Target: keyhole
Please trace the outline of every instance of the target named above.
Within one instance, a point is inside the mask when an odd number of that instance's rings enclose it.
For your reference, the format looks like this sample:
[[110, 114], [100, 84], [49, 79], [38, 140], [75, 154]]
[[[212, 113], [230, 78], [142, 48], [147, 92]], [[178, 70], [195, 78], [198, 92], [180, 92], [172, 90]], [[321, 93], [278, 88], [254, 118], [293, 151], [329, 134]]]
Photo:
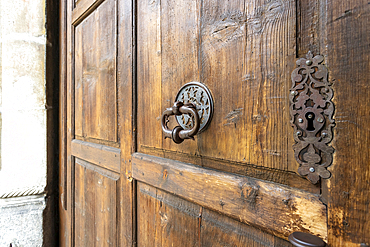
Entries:
[[315, 118], [315, 117], [314, 113], [310, 112], [308, 113], [307, 113], [305, 117], [306, 117], [307, 121], [307, 130], [309, 131], [313, 131], [315, 130], [314, 126], [314, 122], [313, 122]]

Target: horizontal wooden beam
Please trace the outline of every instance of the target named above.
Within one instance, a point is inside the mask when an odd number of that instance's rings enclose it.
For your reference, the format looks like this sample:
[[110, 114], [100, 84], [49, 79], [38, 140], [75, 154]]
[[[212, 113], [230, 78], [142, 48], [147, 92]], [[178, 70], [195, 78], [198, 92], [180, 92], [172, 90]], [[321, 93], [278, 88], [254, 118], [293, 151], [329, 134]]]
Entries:
[[135, 153], [132, 160], [133, 170], [133, 177], [138, 180], [184, 198], [190, 201], [232, 217], [238, 219], [242, 222], [255, 226], [275, 235], [286, 239], [292, 232], [297, 231], [309, 232], [326, 240], [327, 236], [327, 222], [326, 207], [320, 202], [318, 194], [313, 194], [300, 190], [287, 187], [279, 184], [256, 179], [244, 176], [222, 172], [172, 160], [139, 153]]
[[84, 160], [101, 167], [112, 171], [118, 173], [120, 172], [120, 149], [109, 147], [104, 145], [87, 142], [76, 139], [72, 141], [71, 148], [71, 154], [76, 157], [80, 159]]

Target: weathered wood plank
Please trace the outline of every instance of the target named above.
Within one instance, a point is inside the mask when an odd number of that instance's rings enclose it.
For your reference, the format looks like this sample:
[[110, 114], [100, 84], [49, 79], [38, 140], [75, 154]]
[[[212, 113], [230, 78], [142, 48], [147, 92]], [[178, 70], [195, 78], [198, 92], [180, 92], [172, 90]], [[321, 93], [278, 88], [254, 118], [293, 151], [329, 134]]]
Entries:
[[[137, 71], [141, 71], [137, 75], [137, 88], [138, 90], [137, 107], [138, 119], [137, 117], [138, 143], [144, 142], [148, 145], [153, 146], [162, 146], [162, 138], [160, 121], [163, 110], [166, 106], [161, 107], [162, 97], [161, 93], [162, 89], [161, 82], [162, 75], [161, 62], [162, 47], [161, 40], [161, 8], [159, 0], [145, 1], [147, 0], [140, 0], [137, 4], [137, 15], [141, 17], [137, 20]], [[173, 102], [169, 102], [171, 106]]]
[[[162, 107], [161, 112], [166, 108], [171, 107], [175, 101], [177, 91], [186, 83], [194, 81], [199, 81], [199, 67], [198, 63], [199, 57], [199, 43], [200, 21], [199, 23], [201, 1], [197, 0], [179, 1], [161, 0], [161, 19], [160, 23], [161, 27], [161, 42], [162, 46], [161, 57], [161, 81], [156, 82], [161, 85], [161, 96], [159, 99]], [[192, 141], [180, 144], [175, 144], [170, 138], [163, 141], [163, 148], [166, 149], [194, 153], [197, 149], [197, 142]], [[161, 131], [156, 130], [149, 135], [145, 137], [150, 139], [155, 135], [163, 139]], [[177, 125], [176, 120], [172, 118], [169, 126], [174, 127]]]
[[86, 210], [85, 199], [85, 183], [86, 167], [80, 165], [75, 162], [74, 193], [74, 217], [75, 231], [74, 240], [75, 246], [85, 246], [85, 214]]
[[178, 246], [200, 246], [200, 224], [199, 215], [201, 207], [148, 185], [142, 183], [138, 183], [138, 246], [159, 246], [163, 247]]
[[73, 25], [77, 25], [92, 12], [103, 2], [106, 0], [80, 0], [76, 3], [75, 7], [72, 12], [72, 23]]
[[[96, 189], [95, 194], [96, 199], [95, 216], [94, 233], [95, 231], [95, 246], [116, 246], [117, 234], [117, 227], [116, 210], [117, 206], [116, 201], [117, 197], [116, 188], [116, 181], [101, 174], [95, 172], [95, 180], [94, 180]], [[86, 237], [92, 237], [91, 235]]]
[[162, 157], [196, 165], [202, 166], [205, 164], [209, 168], [255, 178], [273, 182], [304, 190], [316, 194], [320, 194], [320, 185], [318, 184], [314, 185], [306, 179], [293, 172], [289, 172], [257, 166], [240, 162], [234, 162], [226, 160], [203, 156], [204, 155], [192, 155], [184, 152], [161, 149], [153, 147], [149, 147], [142, 145], [139, 151], [146, 154]]
[[95, 165], [79, 159], [75, 159], [76, 161], [75, 165], [74, 190], [74, 213], [73, 218], [75, 226], [74, 239], [75, 246], [95, 246], [110, 246], [116, 246], [117, 236], [117, 219], [116, 215], [117, 201], [117, 185], [119, 177], [119, 174], [107, 170], [96, 166]]
[[136, 246], [135, 203], [135, 184], [132, 178], [131, 171], [131, 154], [135, 151], [136, 124], [136, 113], [133, 109], [137, 106], [133, 102], [136, 98], [136, 90], [134, 84], [133, 78], [136, 74], [136, 72], [133, 61], [136, 57], [136, 53], [133, 47], [133, 43], [136, 25], [134, 14], [136, 11], [133, 5], [133, 1], [117, 1], [117, 25], [119, 29], [118, 33], [117, 48], [117, 81], [118, 105], [118, 120], [119, 124], [118, 131], [121, 154], [121, 160], [120, 179], [117, 190], [118, 202], [117, 214], [118, 224], [117, 234], [118, 240], [117, 246]]
[[369, 66], [370, 62], [370, 28], [369, 24], [370, 14], [370, 6], [369, 1], [360, 0], [346, 1], [335, 1], [329, 0], [323, 14], [327, 13], [327, 42], [323, 45], [327, 55], [326, 63], [329, 69], [329, 80], [333, 82], [334, 96], [333, 100], [336, 109], [335, 116], [336, 126], [334, 130], [333, 146], [335, 149], [333, 165], [328, 168], [332, 173], [332, 177], [328, 180], [329, 196], [328, 212], [329, 234], [329, 245], [334, 246], [364, 246], [370, 245], [370, 167], [369, 163], [370, 157], [369, 141], [370, 137], [370, 130], [369, 126], [370, 118], [370, 86], [369, 82], [370, 76]]
[[213, 247], [236, 246], [271, 247], [271, 246], [278, 247], [288, 247], [292, 246], [289, 242], [274, 236], [255, 228], [242, 223], [223, 215], [204, 208], [201, 215], [201, 239], [202, 243], [201, 246], [206, 247]]
[[221, 172], [171, 160], [148, 155], [137, 153], [133, 155], [133, 177], [138, 180], [172, 193], [182, 197], [190, 201], [217, 211], [246, 223], [256, 226], [268, 232], [280, 237], [285, 238], [294, 231], [299, 231], [310, 232], [325, 239], [327, 235], [326, 212], [326, 207], [319, 200], [317, 195], [305, 192], [280, 185], [238, 175]]
[[71, 154], [76, 157], [112, 171], [119, 173], [120, 171], [120, 156], [121, 150], [116, 148], [106, 146], [98, 144], [86, 142], [78, 140], [73, 140], [71, 144]]
[[297, 57], [305, 57], [309, 50], [314, 54], [319, 54], [320, 48], [320, 39], [323, 38], [324, 34], [321, 29], [321, 25], [320, 25], [323, 21], [322, 16], [320, 16], [320, 0], [297, 0], [297, 47]]
[[76, 127], [76, 135], [115, 142], [117, 139], [117, 127], [116, 64], [116, 37], [117, 33], [116, 26], [116, 4], [114, 0], [107, 0], [98, 7], [82, 22], [76, 27], [75, 52], [75, 70], [76, 113], [75, 117]]

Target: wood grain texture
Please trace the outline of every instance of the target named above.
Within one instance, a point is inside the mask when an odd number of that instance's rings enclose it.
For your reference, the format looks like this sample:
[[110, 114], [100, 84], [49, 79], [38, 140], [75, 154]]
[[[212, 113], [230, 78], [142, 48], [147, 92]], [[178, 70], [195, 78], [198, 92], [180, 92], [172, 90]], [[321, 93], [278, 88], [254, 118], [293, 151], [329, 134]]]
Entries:
[[327, 230], [326, 215], [326, 208], [319, 200], [317, 195], [293, 189], [276, 184], [241, 176], [198, 167], [188, 164], [171, 160], [148, 155], [137, 153], [133, 155], [133, 177], [138, 180], [180, 196], [190, 201], [212, 209], [241, 221], [258, 227], [268, 232], [280, 237], [285, 238], [294, 231], [299, 231], [310, 232], [323, 238], [326, 239]]
[[[295, 66], [296, 44], [296, 6], [293, 0], [263, 2], [259, 1], [220, 1], [193, 1], [189, 2], [179, 1], [138, 1], [138, 8], [138, 55], [138, 93], [138, 147], [140, 152], [144, 152], [143, 147], [150, 147], [234, 162], [238, 164], [247, 164], [279, 170], [295, 172], [298, 166], [294, 159], [292, 148], [292, 131], [289, 125], [288, 99], [287, 95], [290, 82], [289, 78], [291, 71]], [[163, 111], [172, 105], [177, 92], [183, 84], [198, 79], [210, 88], [215, 100], [215, 114], [208, 130], [197, 136], [195, 143], [188, 140], [179, 145], [173, 144], [171, 140], [163, 140], [159, 121]], [[202, 166], [211, 167], [207, 160], [202, 160]], [[225, 170], [232, 172], [233, 168], [226, 166]]]
[[334, 246], [363, 246], [370, 245], [370, 167], [369, 163], [370, 157], [369, 141], [370, 137], [370, 130], [368, 126], [370, 119], [370, 102], [369, 98], [370, 90], [369, 80], [370, 76], [369, 66], [370, 62], [370, 29], [369, 25], [370, 13], [370, 5], [368, 1], [357, 0], [353, 1], [328, 1], [326, 6], [327, 16], [327, 38], [326, 63], [329, 69], [330, 82], [333, 82], [336, 126], [334, 130], [334, 136], [333, 145], [335, 149], [333, 165], [328, 168], [332, 173], [332, 178], [328, 179], [329, 197], [328, 211], [329, 235], [329, 245]]
[[[160, 1], [161, 15], [160, 23], [161, 41], [161, 81], [156, 81], [156, 85], [160, 86], [162, 90], [161, 95], [157, 95], [158, 99], [161, 103], [162, 108], [160, 114], [162, 113], [164, 108], [171, 107], [175, 101], [177, 92], [185, 83], [193, 81], [199, 81], [199, 67], [198, 63], [199, 57], [199, 37], [200, 27], [199, 16], [201, 4], [199, 0], [192, 0], [188, 1]], [[163, 140], [163, 149], [178, 150], [193, 153], [197, 150], [197, 143], [192, 141], [178, 145], [171, 141], [164, 140], [161, 131], [157, 131], [153, 133]], [[178, 124], [173, 117], [169, 126], [174, 127]], [[158, 127], [157, 123], [154, 127]]]
[[106, 0], [80, 0], [75, 2], [75, 7], [72, 12], [72, 23], [73, 25], [77, 25], [93, 11], [103, 2]]
[[131, 165], [131, 155], [135, 150], [135, 142], [136, 132], [135, 117], [134, 102], [136, 92], [134, 86], [133, 77], [136, 73], [133, 60], [137, 57], [133, 46], [136, 24], [133, 20], [135, 11], [132, 1], [117, 1], [118, 38], [117, 61], [117, 81], [118, 103], [118, 118], [119, 124], [118, 131], [121, 154], [121, 166], [119, 188], [118, 194], [119, 202], [117, 212], [118, 227], [117, 232], [118, 236], [118, 246], [136, 246], [135, 203], [135, 183], [132, 178]]
[[185, 152], [168, 150], [158, 148], [143, 146], [142, 144], [140, 151], [146, 154], [162, 157], [196, 165], [201, 166], [206, 163], [206, 167], [218, 170], [251, 177], [281, 184], [300, 189], [316, 194], [320, 194], [320, 185], [318, 184], [314, 185], [306, 179], [293, 172], [288, 172], [276, 169], [267, 168], [250, 164], [246, 164], [241, 162], [234, 162], [227, 160], [208, 157], [201, 155], [192, 155]]
[[[141, 0], [137, 2], [137, 15], [139, 16], [137, 24], [137, 83], [138, 92], [137, 105], [138, 120], [137, 124], [138, 132], [138, 143], [145, 141], [148, 146], [162, 146], [162, 137], [160, 123], [162, 112], [166, 106], [161, 106], [162, 101], [161, 96], [162, 89], [161, 86], [161, 66], [162, 62], [161, 57], [162, 50], [161, 37], [161, 8], [159, 0], [149, 1]], [[169, 102], [170, 106], [171, 106], [173, 102]]]
[[72, 18], [71, 13], [73, 4], [72, 0], [67, 0], [66, 5], [66, 26], [67, 38], [66, 55], [66, 71], [67, 83], [66, 88], [67, 94], [66, 101], [67, 105], [66, 106], [67, 110], [66, 117], [67, 131], [66, 136], [67, 140], [66, 145], [66, 152], [67, 156], [66, 158], [67, 164], [65, 172], [66, 172], [67, 184], [66, 192], [67, 194], [67, 213], [62, 215], [63, 219], [60, 231], [61, 246], [71, 246], [74, 240], [72, 228], [73, 220], [72, 216], [74, 207], [72, 199], [73, 199], [72, 193], [74, 193], [72, 189], [72, 174], [74, 165], [73, 158], [70, 154], [71, 150], [71, 142], [75, 134], [74, 117], [74, 88], [72, 68], [71, 64], [74, 64], [73, 52], [74, 48], [74, 42], [72, 42], [74, 39], [74, 35], [75, 31], [72, 25]]
[[310, 50], [314, 55], [319, 54], [320, 50], [321, 40], [319, 40], [323, 38], [324, 34], [321, 26], [325, 19], [321, 15], [321, 5], [320, 0], [297, 0], [297, 32], [296, 36], [297, 40], [297, 57], [304, 57]]
[[116, 142], [117, 140], [117, 127], [116, 64], [116, 4], [114, 0], [107, 0], [98, 7], [82, 22], [76, 27], [75, 50], [75, 110], [76, 134], [85, 137], [89, 137]]
[[73, 140], [71, 147], [71, 154], [76, 157], [112, 171], [119, 173], [120, 171], [120, 154], [121, 150], [116, 148], [106, 146], [77, 140]]
[[75, 168], [74, 207], [75, 237], [74, 246], [116, 246], [117, 234], [116, 236], [117, 222], [116, 218], [117, 198], [117, 180], [119, 179], [119, 175], [100, 168], [90, 163], [77, 159], [76, 160]]
[[142, 183], [138, 183], [138, 246], [164, 246], [200, 246], [199, 239], [199, 214], [201, 207], [150, 186]]
[[258, 247], [262, 246], [287, 247], [293, 246], [289, 242], [269, 234], [258, 229], [247, 225], [225, 216], [207, 209], [203, 209], [201, 216], [201, 246], [206, 247], [243, 246], [249, 246]]

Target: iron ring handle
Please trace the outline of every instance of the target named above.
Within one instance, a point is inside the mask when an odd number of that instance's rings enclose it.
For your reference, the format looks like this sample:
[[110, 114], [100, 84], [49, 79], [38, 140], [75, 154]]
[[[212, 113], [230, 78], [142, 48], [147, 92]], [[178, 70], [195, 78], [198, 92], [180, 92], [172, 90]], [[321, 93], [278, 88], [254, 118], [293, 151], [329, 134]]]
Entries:
[[[162, 128], [165, 138], [172, 138], [173, 141], [178, 144], [183, 142], [186, 139], [194, 139], [193, 135], [194, 137], [198, 133], [200, 126], [200, 121], [198, 113], [194, 104], [190, 103], [184, 105], [182, 102], [175, 102], [173, 107], [167, 109], [163, 112], [161, 120]], [[193, 128], [189, 129], [184, 129], [180, 126], [176, 126], [173, 130], [170, 130], [167, 125], [168, 121], [168, 117], [172, 115], [181, 115], [183, 114], [189, 114], [192, 116], [194, 121]]]

